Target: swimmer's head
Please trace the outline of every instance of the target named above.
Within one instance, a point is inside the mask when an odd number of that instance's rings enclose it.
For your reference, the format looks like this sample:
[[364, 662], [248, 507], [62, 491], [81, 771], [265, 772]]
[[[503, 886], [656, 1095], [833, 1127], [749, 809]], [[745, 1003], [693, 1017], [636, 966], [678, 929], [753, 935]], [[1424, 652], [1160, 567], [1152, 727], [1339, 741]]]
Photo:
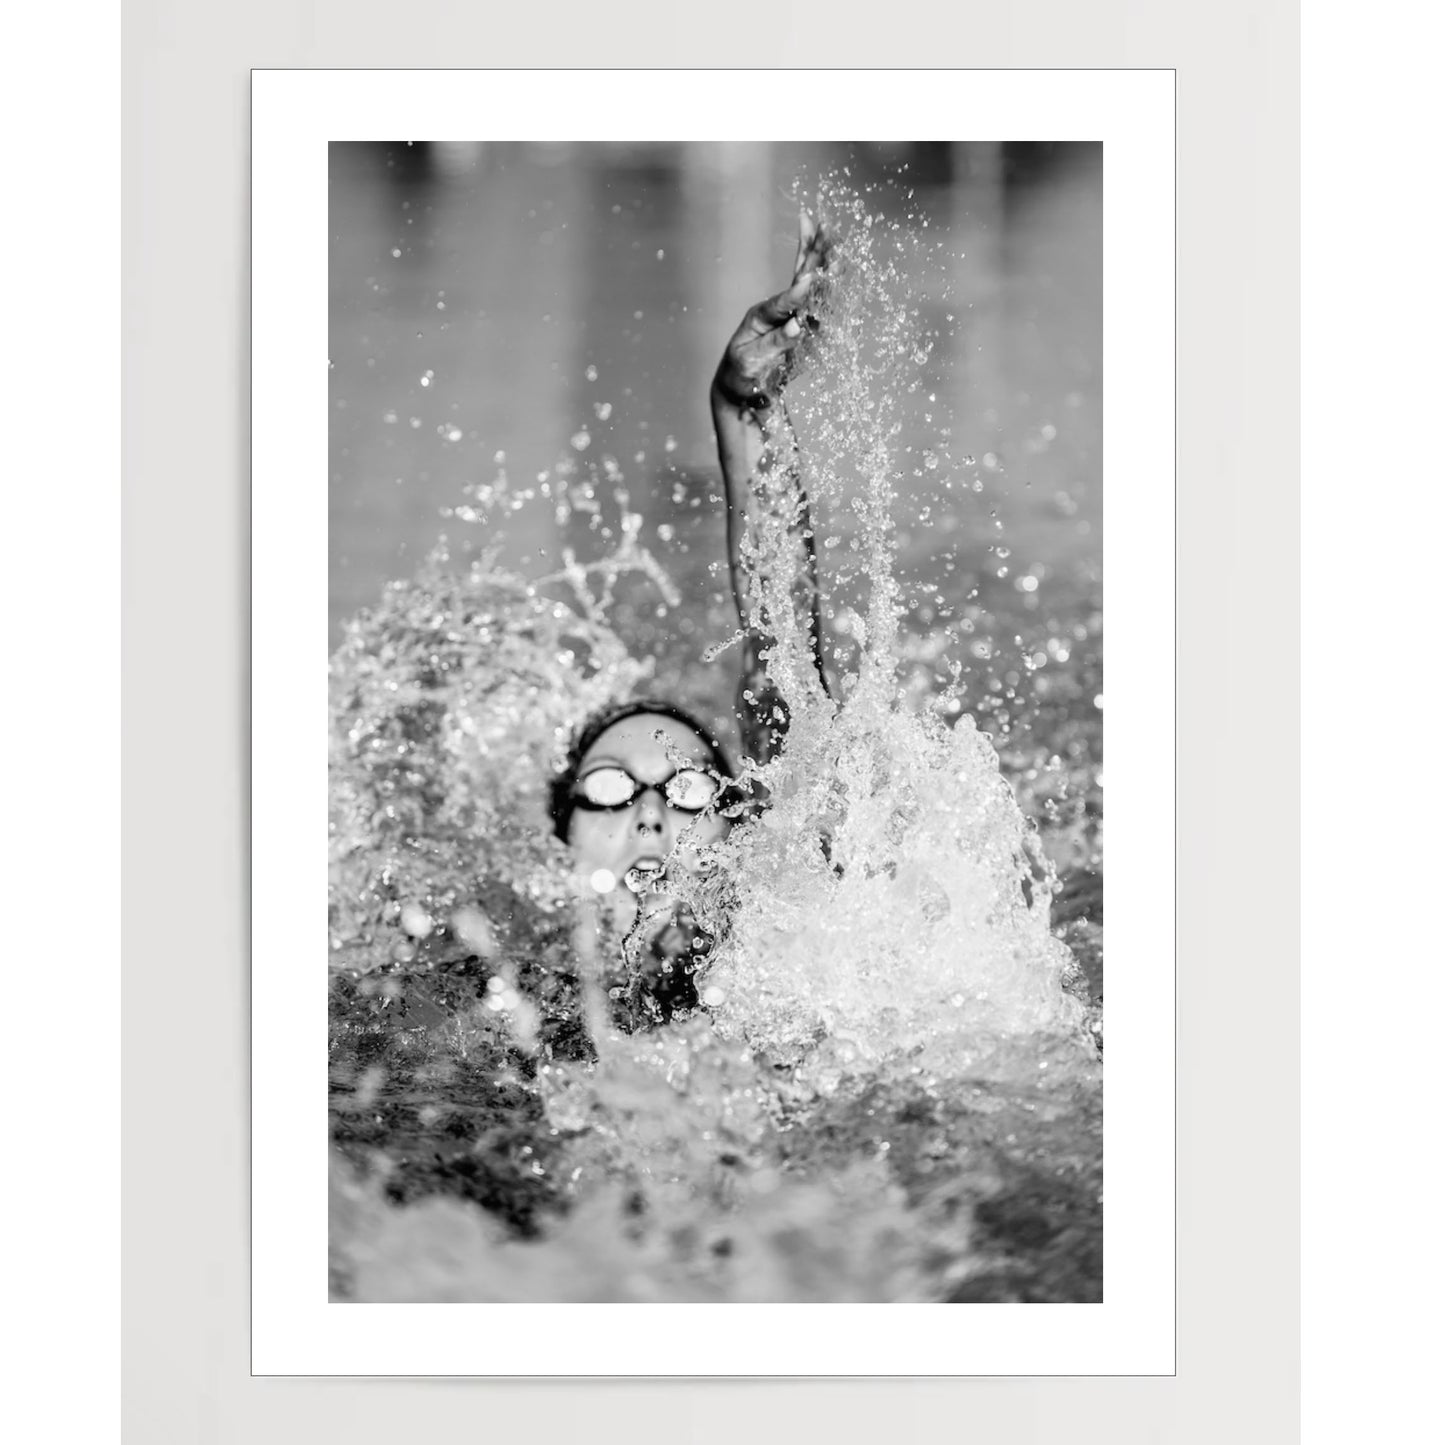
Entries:
[[701, 722], [670, 704], [644, 699], [614, 707], [595, 715], [582, 727], [552, 788], [551, 813], [556, 834], [571, 846], [584, 876], [619, 887], [633, 868], [648, 871], [659, 869], [685, 831], [692, 846], [724, 838], [731, 824], [715, 811], [720, 789], [733, 774], [720, 745]]

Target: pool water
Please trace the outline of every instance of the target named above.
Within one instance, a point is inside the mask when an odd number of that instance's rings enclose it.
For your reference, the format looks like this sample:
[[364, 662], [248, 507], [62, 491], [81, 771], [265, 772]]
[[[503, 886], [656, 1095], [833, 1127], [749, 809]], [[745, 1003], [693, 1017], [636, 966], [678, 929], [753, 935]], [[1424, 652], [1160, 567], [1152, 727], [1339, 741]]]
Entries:
[[[332, 666], [331, 1287], [336, 1300], [748, 1300], [1081, 1301], [1102, 1298], [1102, 687], [1096, 527], [1049, 546], [1089, 503], [1057, 487], [1031, 527], [1032, 502], [1010, 510], [996, 455], [964, 452], [952, 403], [971, 360], [959, 343], [952, 240], [900, 195], [897, 175], [870, 184], [834, 165], [822, 182], [825, 211], [844, 236], [839, 278], [808, 371], [790, 392], [819, 533], [833, 692], [793, 692], [788, 746], [762, 775], [773, 802], [710, 852], [708, 871], [668, 881], [696, 970], [670, 987], [642, 970], [546, 825], [545, 786], [576, 723], [607, 700], [645, 690], [679, 698], [728, 732], [735, 652], [702, 662], [731, 636], [715, 470], [637, 453], [628, 464], [596, 447], [584, 415], [558, 458], [522, 479], [504, 457], [450, 499], [447, 542], [345, 624]], [[1047, 420], [1032, 435], [1041, 455], [1063, 427]]]

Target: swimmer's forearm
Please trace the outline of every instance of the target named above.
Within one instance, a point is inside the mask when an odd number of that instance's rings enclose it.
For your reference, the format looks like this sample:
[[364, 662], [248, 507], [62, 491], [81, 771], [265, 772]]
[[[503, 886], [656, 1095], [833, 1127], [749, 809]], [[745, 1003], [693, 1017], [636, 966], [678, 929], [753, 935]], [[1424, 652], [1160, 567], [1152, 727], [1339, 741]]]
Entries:
[[742, 539], [748, 527], [760, 525], [765, 506], [764, 477], [782, 479], [784, 497], [778, 497], [775, 481], [773, 506], [782, 505], [788, 515], [788, 532], [799, 550], [793, 561], [793, 605], [798, 624], [809, 635], [815, 668], [827, 691], [826, 673], [821, 654], [821, 619], [812, 520], [806, 494], [801, 485], [795, 436], [782, 399], [774, 396], [766, 407], [753, 407], [730, 397], [716, 378], [710, 395], [727, 506], [727, 538], [730, 578], [740, 625], [757, 642], [770, 642], [750, 620], [748, 566], [742, 554]]
[[720, 465], [724, 480], [729, 572], [732, 591], [740, 626], [749, 630], [745, 565], [741, 555], [742, 537], [747, 524], [758, 520], [755, 480], [766, 446], [759, 412], [728, 399], [715, 377], [710, 396]]
[[[748, 566], [742, 554], [742, 540], [749, 527], [760, 528], [764, 512], [763, 473], [785, 476], [798, 509], [798, 524], [810, 530], [806, 500], [797, 481], [796, 450], [790, 421], [780, 398], [769, 399], [767, 406], [755, 407], [732, 399], [715, 377], [710, 397], [725, 491], [729, 571], [740, 627], [753, 631], [748, 602]], [[811, 566], [806, 566], [802, 573], [816, 586]]]
[[724, 481], [729, 578], [740, 627], [746, 633], [736, 700], [742, 755], [764, 764], [776, 754], [781, 740], [781, 728], [771, 724], [772, 695], [761, 654], [767, 643], [750, 624], [745, 563], [742, 556], [742, 536], [757, 510], [754, 480], [767, 442], [757, 411], [729, 397], [717, 376], [709, 392], [720, 465]]

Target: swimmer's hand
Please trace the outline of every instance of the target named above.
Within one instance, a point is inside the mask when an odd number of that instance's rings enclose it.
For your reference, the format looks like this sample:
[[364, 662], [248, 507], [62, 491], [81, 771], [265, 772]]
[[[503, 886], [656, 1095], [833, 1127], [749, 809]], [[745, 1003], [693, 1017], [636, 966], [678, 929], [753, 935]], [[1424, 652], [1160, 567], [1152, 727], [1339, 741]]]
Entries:
[[712, 399], [715, 412], [720, 405], [736, 411], [763, 411], [777, 397], [791, 372], [792, 354], [803, 336], [819, 326], [813, 309], [820, 295], [834, 245], [824, 226], [803, 209], [799, 219], [799, 239], [792, 282], [787, 289], [752, 306], [728, 344], [712, 383]]

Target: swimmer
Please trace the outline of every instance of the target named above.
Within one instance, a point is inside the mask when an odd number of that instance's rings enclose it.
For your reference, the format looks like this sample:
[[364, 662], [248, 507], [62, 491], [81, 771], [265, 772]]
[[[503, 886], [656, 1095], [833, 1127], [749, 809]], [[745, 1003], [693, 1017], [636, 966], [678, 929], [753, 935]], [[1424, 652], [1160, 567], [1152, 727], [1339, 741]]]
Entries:
[[[787, 710], [766, 665], [776, 641], [765, 604], [757, 609], [763, 626], [750, 626], [751, 603], [765, 579], [748, 571], [742, 541], [767, 510], [784, 518], [795, 556], [785, 560], [796, 581], [789, 593], [797, 625], [809, 640], [818, 686], [826, 691], [812, 526], [798, 476], [796, 441], [781, 397], [804, 338], [818, 329], [815, 309], [825, 284], [833, 244], [824, 227], [804, 211], [790, 286], [750, 308], [728, 343], [711, 383], [710, 400], [727, 503], [727, 536], [732, 592], [745, 638], [737, 707], [743, 752], [761, 764], [777, 754], [787, 730]], [[558, 836], [571, 846], [581, 874], [597, 892], [611, 897], [625, 928], [656, 894], [647, 887], [669, 867], [695, 867], [698, 848], [724, 838], [732, 825], [716, 806], [734, 772], [721, 746], [702, 722], [670, 703], [642, 699], [607, 710], [585, 721], [552, 788], [552, 820]], [[666, 933], [668, 907], [660, 900], [655, 912]]]

